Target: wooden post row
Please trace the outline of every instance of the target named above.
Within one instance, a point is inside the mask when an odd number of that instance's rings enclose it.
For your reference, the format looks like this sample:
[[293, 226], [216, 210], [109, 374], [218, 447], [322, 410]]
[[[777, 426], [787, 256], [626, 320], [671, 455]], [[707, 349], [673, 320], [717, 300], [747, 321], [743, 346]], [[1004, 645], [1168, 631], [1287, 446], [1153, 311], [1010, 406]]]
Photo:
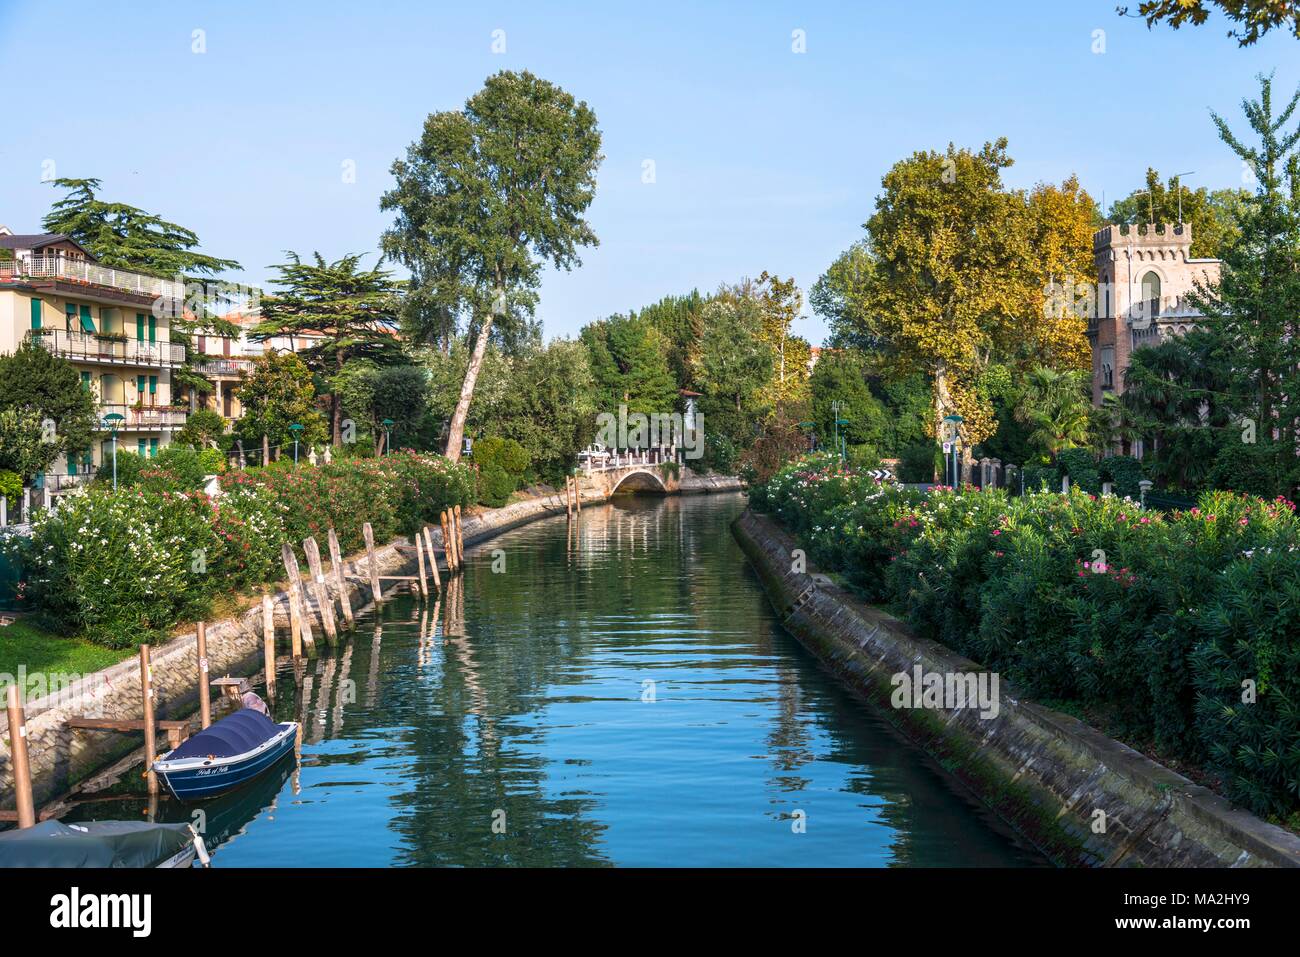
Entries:
[[11, 762], [14, 779], [19, 829], [33, 827], [36, 822], [27, 740], [24, 708], [18, 685], [12, 683], [7, 686], [7, 707]]
[[337, 642], [337, 632], [332, 601], [326, 583], [318, 545], [314, 537], [307, 537], [303, 543], [304, 551], [308, 559], [311, 579], [311, 586], [320, 610], [322, 627], [330, 644]]
[[349, 628], [353, 626], [354, 616], [350, 601], [345, 570], [337, 535], [334, 528], [330, 527], [328, 531], [328, 545], [330, 552], [332, 570], [339, 593], [339, 598], [344, 618]]
[[363, 524], [363, 533], [367, 554], [368, 569], [373, 595], [373, 599], [376, 604], [382, 603], [383, 597], [375, 554], [374, 537], [371, 523], [367, 522]]
[[[296, 616], [302, 644], [308, 651], [314, 650], [314, 641], [309, 614], [307, 613], [302, 585], [300, 568], [292, 548], [287, 542], [282, 544], [282, 559], [289, 582], [289, 598], [291, 609], [291, 620]], [[295, 657], [300, 653], [296, 648]]]
[[210, 670], [206, 642], [206, 623], [201, 621], [196, 624], [196, 647], [198, 663], [199, 698], [201, 726], [204, 730], [211, 725], [209, 675]]
[[579, 479], [577, 475], [572, 476], [574, 492], [575, 509], [578, 516], [581, 514], [581, 501], [579, 491]]

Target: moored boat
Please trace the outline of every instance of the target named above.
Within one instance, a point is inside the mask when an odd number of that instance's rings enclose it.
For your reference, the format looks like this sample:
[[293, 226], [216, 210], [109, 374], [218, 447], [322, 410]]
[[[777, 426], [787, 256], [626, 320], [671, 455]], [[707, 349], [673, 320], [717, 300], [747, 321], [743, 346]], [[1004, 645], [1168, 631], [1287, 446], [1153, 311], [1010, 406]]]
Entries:
[[202, 839], [190, 825], [123, 821], [109, 821], [68, 824], [57, 821], [43, 821], [32, 827], [0, 833], [0, 868], [178, 868], [190, 866], [197, 855], [207, 864], [207, 855]]
[[201, 731], [155, 762], [152, 768], [176, 798], [183, 801], [204, 800], [227, 792], [255, 778], [292, 751], [298, 725], [294, 722], [277, 723], [255, 709], [244, 708]]

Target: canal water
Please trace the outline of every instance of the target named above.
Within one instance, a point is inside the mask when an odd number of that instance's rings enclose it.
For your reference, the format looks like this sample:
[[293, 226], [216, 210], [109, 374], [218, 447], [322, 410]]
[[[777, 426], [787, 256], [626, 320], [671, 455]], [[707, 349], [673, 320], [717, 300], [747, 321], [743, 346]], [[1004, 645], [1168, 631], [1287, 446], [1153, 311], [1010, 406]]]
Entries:
[[[304, 722], [300, 756], [241, 791], [198, 807], [215, 866], [1024, 866], [1044, 863], [927, 758], [839, 684], [780, 626], [727, 526], [745, 505], [739, 495], [629, 498], [586, 509], [573, 529], [562, 517], [521, 527], [468, 551], [465, 571], [438, 602], [396, 596], [378, 614], [361, 617], [354, 637], [295, 670], [287, 661], [278, 672], [275, 717]], [[110, 791], [65, 819], [141, 818], [149, 810], [136, 798], [117, 800]], [[189, 820], [196, 809], [163, 798], [153, 813], [158, 820]]]

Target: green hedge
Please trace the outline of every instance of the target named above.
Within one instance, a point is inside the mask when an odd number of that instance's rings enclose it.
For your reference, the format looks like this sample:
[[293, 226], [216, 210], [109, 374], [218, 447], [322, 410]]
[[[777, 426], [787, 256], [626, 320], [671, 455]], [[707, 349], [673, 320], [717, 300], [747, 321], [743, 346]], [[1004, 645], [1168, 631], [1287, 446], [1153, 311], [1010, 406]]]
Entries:
[[343, 460], [322, 467], [273, 466], [229, 473], [221, 478], [222, 495], [214, 499], [201, 492], [151, 487], [145, 482], [116, 492], [101, 485], [60, 497], [57, 507], [36, 517], [30, 539], [11, 537], [5, 541], [27, 572], [26, 602], [58, 628], [113, 647], [126, 647], [163, 636], [178, 622], [205, 617], [217, 597], [282, 579], [281, 545], [288, 540], [302, 558], [301, 541], [313, 535], [324, 548], [328, 527], [335, 528], [345, 553], [363, 548], [362, 524], [369, 521], [379, 542], [435, 522], [441, 509], [472, 502], [472, 470], [436, 456], [402, 452], [374, 459]]
[[[1206, 767], [1221, 778], [1230, 797], [1259, 813], [1284, 818], [1300, 811], [1300, 573], [1300, 526], [1291, 503], [1222, 492], [1206, 493], [1195, 508], [1166, 515], [1142, 510], [1116, 495], [1037, 493], [1009, 499], [1003, 491], [935, 491], [925, 496], [836, 469], [830, 460], [810, 460], [788, 467], [751, 494], [751, 504], [774, 515], [800, 539], [816, 562], [842, 573], [871, 599], [890, 605], [924, 637], [936, 640], [1004, 674], [1030, 695], [1078, 705], [1103, 718], [1107, 729], [1139, 745], [1154, 744], [1160, 753]], [[1247, 681], [1254, 681], [1255, 702], [1243, 702]]]

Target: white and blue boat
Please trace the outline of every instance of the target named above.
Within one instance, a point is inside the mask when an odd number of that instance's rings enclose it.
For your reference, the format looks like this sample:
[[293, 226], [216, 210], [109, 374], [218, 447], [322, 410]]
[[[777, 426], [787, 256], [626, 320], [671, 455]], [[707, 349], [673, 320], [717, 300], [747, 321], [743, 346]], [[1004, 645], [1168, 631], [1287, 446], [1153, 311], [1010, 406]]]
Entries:
[[258, 710], [244, 708], [204, 729], [156, 761], [152, 768], [176, 798], [182, 801], [204, 800], [221, 795], [250, 781], [274, 765], [293, 750], [298, 724], [294, 722], [276, 723]]

